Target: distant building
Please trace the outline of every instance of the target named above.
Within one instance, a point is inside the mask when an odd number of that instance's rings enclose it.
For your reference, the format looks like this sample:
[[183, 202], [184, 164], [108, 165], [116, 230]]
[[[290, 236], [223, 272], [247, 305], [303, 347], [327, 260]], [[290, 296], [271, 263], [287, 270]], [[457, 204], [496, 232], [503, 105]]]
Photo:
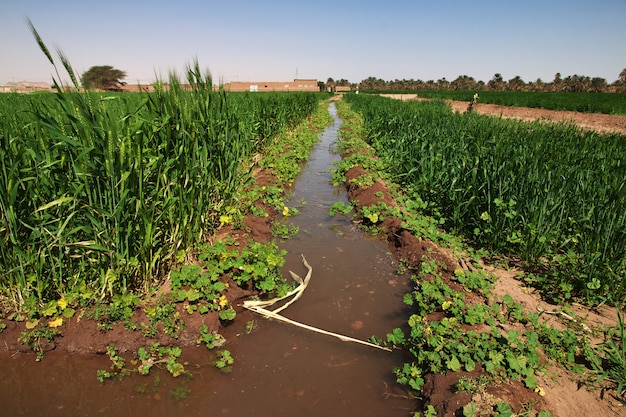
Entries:
[[[297, 91], [306, 92], [320, 92], [317, 79], [295, 79], [294, 81], [280, 82], [233, 82], [224, 84], [222, 88], [227, 91], [236, 92], [250, 91], [251, 92], [281, 92]], [[23, 81], [18, 83], [8, 83], [5, 85], [0, 85], [0, 92], [17, 92], [24, 93], [36, 91], [56, 91], [51, 86], [46, 83], [35, 83]], [[118, 86], [119, 88], [115, 91], [136, 92], [151, 92], [155, 91], [155, 84], [142, 84], [125, 83]], [[190, 84], [179, 84], [183, 90], [191, 90]], [[169, 85], [166, 83], [161, 86], [165, 90], [169, 90]], [[64, 86], [66, 90], [72, 90], [72, 87]], [[217, 85], [212, 88], [218, 89]]]
[[350, 86], [335, 86], [334, 91], [334, 92], [338, 93], [342, 93], [349, 92], [352, 90]]
[[39, 82], [20, 81], [18, 82], [9, 82], [4, 85], [0, 85], [0, 92], [11, 93], [9, 92], [25, 93], [39, 91], [52, 91], [52, 87], [49, 83]]
[[251, 92], [294, 92], [299, 91], [320, 92], [317, 79], [295, 79], [294, 81], [280, 82], [231, 82], [223, 85], [223, 89], [227, 91], [236, 92], [250, 91]]
[[[120, 91], [131, 92], [151, 92], [155, 91], [155, 87], [154, 84], [133, 84], [129, 83], [125, 85], [124, 84]], [[188, 89], [190, 88], [185, 88]]]

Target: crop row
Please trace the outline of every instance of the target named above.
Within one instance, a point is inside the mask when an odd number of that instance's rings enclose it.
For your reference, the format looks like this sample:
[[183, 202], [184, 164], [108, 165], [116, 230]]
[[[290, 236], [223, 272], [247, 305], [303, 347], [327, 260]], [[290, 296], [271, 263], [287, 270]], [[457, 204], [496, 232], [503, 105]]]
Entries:
[[479, 94], [478, 102], [498, 105], [522, 107], [539, 108], [553, 110], [622, 115], [626, 115], [626, 93], [600, 93], [578, 92], [533, 92], [511, 91], [481, 91], [443, 90], [417, 91], [419, 97], [430, 98], [435, 98], [447, 100], [472, 101], [475, 93]]
[[352, 108], [363, 115], [365, 138], [375, 149], [394, 180], [402, 185], [427, 214], [437, 216], [447, 229], [461, 234], [470, 240], [497, 253], [514, 254], [532, 271], [535, 282], [555, 298], [584, 297], [590, 304], [611, 301], [622, 304], [626, 295], [626, 181], [623, 170], [626, 165], [626, 136], [602, 135], [579, 130], [571, 126], [506, 120], [469, 113], [465, 114], [453, 113], [444, 102], [404, 102], [362, 94], [345, 96]]
[[149, 94], [123, 94], [69, 93], [60, 88], [56, 94], [34, 95], [0, 95], [0, 302], [0, 310], [33, 310], [50, 300], [55, 300], [70, 292], [86, 297], [105, 298], [130, 291], [147, 289], [173, 260], [177, 252], [191, 247], [213, 231], [234, 196], [235, 189], [250, 178], [247, 160], [270, 144], [276, 134], [304, 119], [316, 109], [321, 95], [306, 93], [231, 94], [213, 91], [211, 78], [194, 65], [187, 69], [187, 82], [193, 86], [192, 91], [185, 90], [175, 75], [170, 76], [169, 87]]

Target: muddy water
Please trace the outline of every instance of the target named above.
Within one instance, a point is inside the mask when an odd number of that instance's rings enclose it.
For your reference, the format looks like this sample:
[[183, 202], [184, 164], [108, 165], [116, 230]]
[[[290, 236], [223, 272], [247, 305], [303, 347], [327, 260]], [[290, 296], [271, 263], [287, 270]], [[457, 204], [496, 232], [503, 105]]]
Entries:
[[[153, 371], [147, 378], [135, 375], [102, 384], [96, 380], [96, 370], [110, 367], [109, 358], [70, 356], [50, 351], [42, 363], [36, 363], [32, 355], [4, 356], [0, 365], [0, 415], [90, 416], [94, 415], [135, 416], [143, 415], [158, 416], [407, 416], [416, 403], [405, 398], [392, 373], [392, 369], [401, 364], [400, 352], [391, 353], [325, 336], [282, 323], [266, 320], [249, 312], [240, 313], [235, 323], [222, 331], [229, 342], [223, 347], [230, 351], [235, 360], [231, 373], [222, 373], [210, 365], [213, 353], [202, 347], [184, 349], [184, 357], [193, 376], [173, 378], [163, 371]], [[396, 274], [397, 265], [389, 254], [385, 244], [368, 237], [354, 227], [350, 220], [341, 216], [329, 217], [330, 205], [337, 201], [347, 202], [345, 192], [330, 185], [330, 168], [338, 157], [333, 151], [340, 123], [331, 104], [334, 123], [326, 129], [296, 183], [290, 206], [299, 206], [300, 214], [290, 220], [301, 229], [298, 236], [281, 244], [289, 253], [285, 268], [304, 276], [306, 272], [299, 254], [304, 254], [313, 269], [312, 279], [302, 298], [282, 313], [289, 318], [330, 331], [365, 340], [373, 335], [383, 339], [386, 333], [407, 320], [402, 298], [408, 286], [406, 278]], [[245, 329], [248, 322], [254, 322], [253, 330]]]

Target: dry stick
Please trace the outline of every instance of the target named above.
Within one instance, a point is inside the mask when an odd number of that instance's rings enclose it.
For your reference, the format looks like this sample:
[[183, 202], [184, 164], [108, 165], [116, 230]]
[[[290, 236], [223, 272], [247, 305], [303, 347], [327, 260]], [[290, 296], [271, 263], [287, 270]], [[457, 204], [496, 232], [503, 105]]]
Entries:
[[301, 288], [299, 292], [295, 296], [293, 299], [286, 303], [281, 307], [272, 312], [276, 314], [285, 309], [294, 302], [301, 297], [309, 282], [312, 274], [312, 267], [308, 263], [303, 255], [301, 255], [303, 262], [305, 266], [308, 270], [307, 274], [304, 279], [304, 280], [296, 274], [290, 271], [291, 276], [299, 282], [300, 282], [299, 288]]
[[545, 310], [539, 307], [537, 307], [537, 309], [540, 313], [544, 313], [554, 315], [559, 315], [575, 323], [580, 325], [586, 332], [591, 333], [592, 333], [592, 331], [586, 324], [581, 322], [577, 320], [573, 317], [564, 312], [560, 311], [551, 311]]
[[263, 301], [261, 300], [250, 300], [244, 301], [244, 307], [259, 307], [263, 308], [268, 307], [278, 302], [290, 297], [295, 294], [295, 297], [290, 301], [280, 308], [273, 311], [276, 313], [283, 310], [301, 296], [311, 277], [312, 272], [312, 268], [305, 259], [303, 255], [302, 256], [304, 265], [308, 268], [308, 272], [304, 280], [298, 275], [291, 271], [289, 271], [293, 279], [299, 283], [298, 287], [281, 297]]
[[319, 333], [327, 335], [336, 337], [342, 341], [349, 341], [380, 349], [391, 352], [391, 349], [386, 347], [380, 346], [375, 344], [350, 337], [328, 331], [314, 327], [292, 320], [268, 310], [261, 307], [246, 307], [244, 304], [244, 307], [263, 315], [263, 316], [273, 318], [277, 320], [285, 322], [293, 325], [299, 327]]
[[[302, 259], [304, 264], [307, 268], [308, 272], [304, 280], [293, 272], [289, 271], [293, 278], [299, 282], [299, 286], [285, 296], [266, 301], [250, 300], [243, 302], [243, 307], [262, 315], [266, 318], [272, 318], [315, 332], [335, 337], [343, 341], [348, 341], [391, 352], [391, 349], [368, 342], [328, 331], [304, 324], [287, 318], [278, 314], [278, 312], [284, 309], [295, 301], [300, 298], [309, 282], [312, 274], [312, 268], [308, 263], [302, 254]], [[295, 294], [295, 297], [283, 306], [273, 311], [264, 308]]]

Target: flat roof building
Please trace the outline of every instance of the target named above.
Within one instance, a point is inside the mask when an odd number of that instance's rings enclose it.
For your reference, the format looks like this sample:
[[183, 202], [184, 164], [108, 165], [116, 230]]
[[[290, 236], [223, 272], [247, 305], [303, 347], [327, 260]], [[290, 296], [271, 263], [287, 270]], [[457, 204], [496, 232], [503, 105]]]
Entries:
[[222, 86], [224, 90], [234, 92], [241, 92], [245, 91], [256, 92], [276, 92], [280, 91], [285, 92], [305, 91], [312, 92], [320, 92], [317, 79], [295, 79], [294, 81], [280, 82], [265, 82], [261, 81], [257, 82], [239, 82], [239, 81], [227, 83]]

